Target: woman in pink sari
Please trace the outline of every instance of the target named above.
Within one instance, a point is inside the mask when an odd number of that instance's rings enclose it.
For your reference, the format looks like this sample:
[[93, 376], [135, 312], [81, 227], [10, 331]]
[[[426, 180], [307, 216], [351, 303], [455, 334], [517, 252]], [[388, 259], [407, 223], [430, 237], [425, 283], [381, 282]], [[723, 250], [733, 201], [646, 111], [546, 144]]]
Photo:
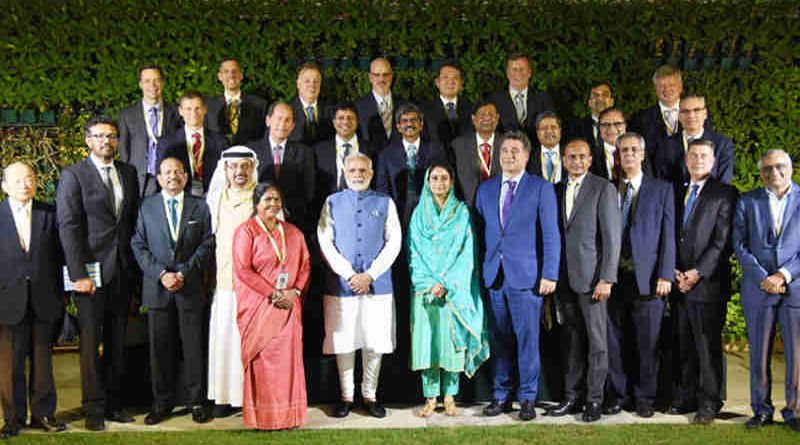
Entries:
[[265, 430], [296, 428], [305, 422], [307, 405], [303, 360], [301, 298], [309, 279], [310, 261], [308, 250], [301, 231], [294, 226], [277, 218], [283, 208], [279, 190], [274, 185], [260, 184], [254, 189], [254, 206], [257, 214], [237, 228], [234, 236], [233, 255], [235, 278], [234, 286], [238, 304], [238, 325], [241, 335], [244, 378], [243, 418], [245, 426]]

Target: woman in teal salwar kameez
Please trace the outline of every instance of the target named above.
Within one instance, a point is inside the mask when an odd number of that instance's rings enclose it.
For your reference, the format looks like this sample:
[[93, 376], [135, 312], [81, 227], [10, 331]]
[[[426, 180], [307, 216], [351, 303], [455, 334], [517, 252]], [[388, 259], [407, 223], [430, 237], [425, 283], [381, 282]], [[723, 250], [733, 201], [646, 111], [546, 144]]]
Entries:
[[469, 211], [466, 205], [454, 197], [454, 177], [452, 169], [445, 164], [434, 162], [427, 172], [421, 197], [411, 219], [408, 237], [412, 286], [411, 318], [411, 369], [421, 371], [423, 393], [427, 403], [416, 413], [422, 417], [429, 417], [435, 411], [437, 397], [442, 393], [446, 415], [457, 414], [454, 397], [458, 393], [460, 372], [472, 377], [481, 364], [489, 358], [488, 336], [476, 269], [475, 245]]

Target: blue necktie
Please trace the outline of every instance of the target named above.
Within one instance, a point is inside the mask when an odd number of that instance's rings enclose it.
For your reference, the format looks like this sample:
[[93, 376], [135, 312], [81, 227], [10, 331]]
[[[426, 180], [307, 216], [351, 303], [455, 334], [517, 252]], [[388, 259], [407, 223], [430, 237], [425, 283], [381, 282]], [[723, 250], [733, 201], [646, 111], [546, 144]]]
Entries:
[[151, 131], [152, 129], [153, 138], [148, 140], [147, 171], [151, 175], [155, 176], [157, 172], [156, 160], [157, 156], [156, 149], [157, 151], [157, 140], [159, 133], [158, 129], [159, 129], [158, 123], [159, 119], [159, 110], [157, 105], [150, 108], [149, 116]]
[[446, 104], [447, 110], [447, 115], [449, 120], [453, 121], [457, 120], [457, 115], [455, 107], [455, 105], [453, 102], [449, 102]]
[[629, 183], [625, 183], [625, 191], [622, 205], [623, 231], [628, 228], [632, 203], [633, 199], [633, 186]]
[[693, 184], [690, 189], [690, 192], [686, 202], [683, 215], [682, 226], [685, 230], [686, 225], [691, 214], [695, 203], [697, 198], [699, 187], [697, 184]]
[[554, 153], [551, 151], [547, 150], [545, 151], [546, 161], [546, 168], [547, 180], [550, 182], [554, 182], [554, 163], [553, 159]]
[[415, 169], [416, 163], [416, 146], [412, 144], [409, 144], [407, 148], [407, 159], [409, 170], [413, 171]]
[[[178, 219], [177, 212], [177, 205], [178, 201], [174, 198], [170, 198], [168, 201], [170, 213], [170, 217], [173, 229], [177, 232]], [[172, 230], [171, 233], [172, 235]]]
[[316, 118], [314, 108], [313, 106], [308, 106], [306, 110], [307, 110], [308, 118], [311, 125], [315, 125], [316, 123]]
[[507, 191], [503, 201], [503, 205], [501, 211], [501, 225], [504, 229], [506, 225], [510, 216], [510, 209], [513, 199], [516, 185], [516, 181], [510, 180], [504, 182], [507, 184]]

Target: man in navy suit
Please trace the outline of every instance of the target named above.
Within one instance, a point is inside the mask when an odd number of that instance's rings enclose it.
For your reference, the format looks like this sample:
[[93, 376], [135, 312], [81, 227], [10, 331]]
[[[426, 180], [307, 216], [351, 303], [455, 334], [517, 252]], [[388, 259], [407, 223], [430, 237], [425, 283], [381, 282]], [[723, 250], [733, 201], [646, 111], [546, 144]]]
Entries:
[[786, 407], [780, 410], [786, 425], [800, 433], [800, 359], [797, 355], [800, 342], [800, 279], [800, 225], [797, 221], [800, 205], [800, 189], [792, 180], [792, 162], [786, 151], [774, 149], [764, 153], [758, 164], [764, 187], [745, 193], [738, 202], [734, 215], [733, 238], [734, 250], [742, 268], [741, 297], [747, 328], [748, 342], [750, 349], [750, 383], [751, 405], [754, 416], [744, 425], [748, 428], [756, 428], [772, 423], [774, 410], [771, 395], [772, 379], [770, 365], [776, 322], [780, 323], [785, 354], [785, 387]]
[[266, 100], [254, 94], [244, 93], [241, 88], [244, 75], [241, 66], [237, 60], [230, 58], [224, 58], [220, 64], [218, 72], [218, 78], [224, 89], [224, 95], [209, 97], [206, 103], [208, 110], [206, 121], [207, 128], [213, 132], [225, 135], [231, 145], [240, 145], [259, 140], [263, 137], [266, 130], [265, 119], [267, 112], [268, 104]]
[[138, 174], [138, 190], [145, 196], [156, 192], [158, 188], [156, 177], [158, 161], [157, 147], [159, 139], [169, 135], [181, 125], [180, 118], [174, 105], [164, 103], [162, 95], [163, 87], [163, 73], [159, 66], [147, 65], [139, 69], [139, 86], [142, 92], [142, 100], [121, 111], [119, 115], [119, 156], [120, 160], [135, 167]]
[[290, 141], [302, 143], [310, 147], [320, 141], [326, 140], [332, 137], [334, 133], [330, 113], [330, 105], [319, 97], [322, 81], [321, 68], [315, 63], [311, 62], [302, 65], [298, 70], [296, 85], [298, 96], [289, 102], [293, 110], [295, 118], [295, 127], [289, 137]]
[[720, 182], [712, 173], [715, 162], [713, 141], [699, 139], [689, 143], [685, 162], [689, 176], [689, 183], [681, 188], [677, 197], [677, 243], [676, 289], [671, 298], [678, 340], [678, 354], [675, 367], [678, 385], [667, 414], [684, 414], [697, 408], [693, 423], [712, 423], [722, 405], [721, 392], [723, 381], [722, 329], [724, 325], [731, 280], [729, 260], [731, 249], [730, 237], [734, 210], [738, 194], [736, 187]]
[[500, 116], [499, 130], [501, 133], [513, 130], [521, 130], [532, 140], [536, 134], [535, 119], [538, 114], [546, 110], [555, 111], [552, 99], [549, 93], [534, 90], [528, 86], [532, 75], [531, 62], [529, 56], [523, 53], [515, 53], [508, 56], [506, 72], [508, 83], [506, 88], [490, 95], [488, 99], [496, 105]]
[[614, 106], [614, 100], [612, 87], [608, 81], [601, 81], [592, 84], [587, 104], [590, 110], [590, 115], [573, 121], [569, 131], [570, 137], [583, 139], [589, 142], [592, 149], [599, 146], [602, 142], [599, 131], [599, 113], [610, 107]]
[[[617, 414], [627, 397], [628, 378], [632, 381], [637, 416], [646, 418], [653, 416], [658, 379], [658, 362], [657, 349], [661, 324], [665, 306], [664, 298], [670, 293], [675, 267], [675, 237], [673, 189], [669, 183], [649, 177], [641, 170], [644, 159], [644, 140], [638, 133], [626, 133], [617, 138], [616, 145], [619, 152], [622, 175], [619, 192], [622, 215], [622, 242], [618, 282], [608, 305], [609, 320], [608, 333], [609, 372], [607, 377], [604, 414]], [[626, 370], [623, 364], [623, 356], [637, 356], [636, 365]]]
[[702, 139], [710, 140], [714, 146], [714, 162], [711, 175], [724, 183], [731, 183], [734, 171], [734, 155], [735, 147], [730, 139], [705, 127], [708, 115], [705, 98], [697, 95], [690, 95], [681, 99], [679, 103], [679, 118], [680, 130], [673, 136], [659, 141], [657, 145], [650, 149], [649, 155], [655, 176], [673, 183], [677, 190], [683, 187], [689, 179], [689, 173], [686, 167], [685, 156], [689, 145], [692, 141]]
[[[9, 198], [0, 204], [0, 231], [5, 234], [0, 241], [0, 397], [5, 423], [0, 433], [1, 438], [15, 437], [26, 424], [29, 400], [31, 413], [31, 427], [50, 432], [62, 431], [66, 426], [55, 419], [56, 393], [52, 369], [52, 342], [55, 325], [63, 313], [63, 285], [61, 269], [62, 256], [57, 230], [55, 208], [33, 199], [37, 188], [36, 174], [30, 166], [21, 162], [14, 162], [3, 170], [2, 188]], [[27, 383], [25, 376], [26, 360], [30, 355], [30, 376]]]
[[526, 168], [527, 172], [533, 175], [541, 177], [554, 184], [559, 182], [566, 177], [566, 170], [562, 158], [562, 151], [560, 145], [562, 134], [562, 121], [553, 111], [545, 111], [536, 116], [536, 132], [538, 144], [533, 150]]
[[379, 153], [393, 137], [394, 127], [398, 123], [394, 121], [395, 111], [405, 101], [393, 95], [391, 90], [393, 77], [392, 67], [386, 59], [381, 57], [373, 60], [370, 65], [369, 80], [372, 87], [371, 91], [357, 100], [355, 104], [358, 116], [358, 136], [369, 143], [375, 153]]
[[554, 292], [559, 275], [560, 241], [557, 200], [552, 184], [524, 172], [532, 147], [525, 133], [514, 131], [503, 135], [500, 145], [500, 161], [502, 174], [488, 179], [479, 186], [476, 203], [480, 226], [484, 233], [485, 252], [482, 269], [484, 285], [489, 289], [491, 312], [489, 319], [489, 329], [492, 352], [494, 357], [493, 400], [483, 411], [485, 416], [495, 416], [512, 410], [514, 374], [518, 375], [517, 399], [520, 403], [520, 420], [527, 421], [536, 417], [534, 406], [537, 395], [540, 370], [539, 343], [539, 331], [542, 299]]
[[186, 397], [194, 422], [205, 423], [212, 419], [206, 401], [205, 368], [205, 355], [206, 341], [203, 335], [208, 292], [204, 285], [203, 275], [209, 264], [214, 244], [208, 207], [203, 199], [183, 192], [188, 178], [183, 163], [178, 158], [168, 157], [161, 162], [157, 178], [161, 187], [161, 193], [152, 195], [143, 200], [139, 213], [135, 232], [131, 241], [131, 247], [143, 274], [142, 297], [143, 304], [147, 309], [151, 377], [154, 402], [152, 410], [145, 418], [145, 423], [152, 426], [168, 418], [176, 402], [179, 365], [179, 358], [183, 359], [184, 380]]
[[376, 180], [376, 190], [391, 196], [395, 202], [404, 232], [408, 227], [411, 215], [418, 201], [422, 188], [426, 171], [431, 162], [436, 159], [443, 159], [444, 153], [439, 143], [422, 140], [421, 136], [424, 116], [421, 110], [416, 106], [410, 103], [404, 103], [397, 108], [395, 115], [397, 132], [402, 136], [394, 140], [382, 150], [378, 157], [378, 166]]
[[[130, 248], [130, 241], [134, 228], [139, 198], [136, 170], [130, 165], [113, 159], [117, 152], [118, 130], [114, 121], [104, 118], [95, 118], [86, 123], [85, 140], [90, 153], [86, 159], [62, 170], [57, 191], [57, 214], [59, 233], [70, 278], [74, 283], [80, 333], [80, 352], [82, 404], [87, 417], [86, 428], [93, 431], [105, 429], [104, 417], [115, 422], [133, 422], [134, 418], [121, 408], [121, 379], [124, 369], [123, 354], [129, 302], [138, 280], [138, 270]], [[98, 286], [90, 276], [87, 265], [99, 262], [100, 282]], [[98, 350], [103, 343], [103, 354]]]
[[210, 131], [204, 124], [207, 111], [203, 96], [199, 92], [193, 91], [186, 91], [179, 100], [179, 112], [185, 124], [171, 135], [160, 140], [158, 146], [158, 159], [162, 160], [171, 157], [179, 159], [188, 169], [186, 189], [196, 196], [205, 196], [213, 173], [221, 154], [227, 147], [227, 141], [223, 135]]
[[473, 131], [471, 116], [473, 112], [473, 105], [468, 99], [459, 96], [462, 90], [463, 81], [461, 68], [456, 63], [451, 61], [443, 64], [439, 70], [435, 83], [440, 96], [420, 105], [425, 117], [425, 122], [423, 138], [440, 143], [447, 153], [448, 159], [452, 164], [454, 158], [451, 143], [458, 136]]

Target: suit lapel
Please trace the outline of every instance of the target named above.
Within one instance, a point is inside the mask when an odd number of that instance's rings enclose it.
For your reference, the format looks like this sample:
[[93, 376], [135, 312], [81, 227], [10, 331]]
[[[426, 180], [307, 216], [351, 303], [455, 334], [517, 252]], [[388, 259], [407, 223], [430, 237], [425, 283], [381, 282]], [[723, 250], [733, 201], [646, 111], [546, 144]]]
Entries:
[[44, 229], [44, 219], [45, 213], [41, 208], [36, 201], [32, 202], [31, 224], [30, 241], [29, 239], [28, 253], [36, 251], [39, 249], [41, 235]]
[[[702, 207], [708, 199], [709, 195], [714, 193], [714, 189], [716, 185], [713, 178], [709, 177], [700, 192], [689, 215], [685, 225], [682, 224], [682, 231], [684, 231], [692, 225], [696, 216], [702, 212]], [[689, 189], [689, 186], [683, 188], [683, 193], [679, 198], [683, 204], [684, 198]], [[683, 214], [685, 211], [685, 203], [680, 206], [682, 212], [679, 216], [682, 223]]]
[[781, 237], [786, 231], [786, 229], [798, 206], [800, 206], [800, 190], [798, 190], [796, 184], [792, 183], [792, 188], [788, 197], [787, 198], [786, 208], [784, 213], [784, 217], [782, 223], [780, 235]]
[[[92, 160], [88, 157], [83, 161], [84, 165], [83, 167], [86, 171], [86, 176], [95, 181], [97, 186], [105, 193], [106, 191], [106, 185], [98, 169]], [[107, 209], [112, 216], [114, 216], [114, 211], [111, 203], [108, 199], [104, 199], [103, 201]], [[117, 168], [118, 178], [123, 186], [123, 205], [126, 195], [122, 176]], [[115, 160], [115, 167], [117, 165]]]
[[182, 244], [188, 223], [194, 211], [196, 203], [185, 194], [184, 195], [184, 201], [179, 224], [179, 228], [177, 238], [175, 245], [175, 251], [179, 250]]
[[[572, 222], [577, 212], [577, 210], [582, 204], [586, 197], [590, 191], [589, 183], [591, 181], [588, 172], [583, 181], [580, 185], [577, 196], [575, 196], [572, 208], [572, 213], [567, 220], [567, 227]], [[562, 178], [562, 180], [566, 185], [566, 178]]]
[[[515, 209], [522, 204], [518, 204], [520, 196], [526, 196], [526, 187], [529, 185], [530, 179], [527, 173], [523, 172], [523, 174], [519, 181], [519, 184], [517, 184], [513, 194], [512, 200], [509, 212], [509, 219], [506, 223], [505, 226], [507, 229], [515, 218], [514, 216], [516, 213]], [[502, 181], [501, 184], [502, 187]]]
[[12, 236], [4, 236], [5, 243], [9, 243], [9, 247], [8, 252], [16, 252], [23, 253], [22, 247], [19, 240], [19, 236], [16, 227], [8, 198], [0, 205], [0, 227], [3, 231], [3, 233], [8, 233], [15, 234]]

